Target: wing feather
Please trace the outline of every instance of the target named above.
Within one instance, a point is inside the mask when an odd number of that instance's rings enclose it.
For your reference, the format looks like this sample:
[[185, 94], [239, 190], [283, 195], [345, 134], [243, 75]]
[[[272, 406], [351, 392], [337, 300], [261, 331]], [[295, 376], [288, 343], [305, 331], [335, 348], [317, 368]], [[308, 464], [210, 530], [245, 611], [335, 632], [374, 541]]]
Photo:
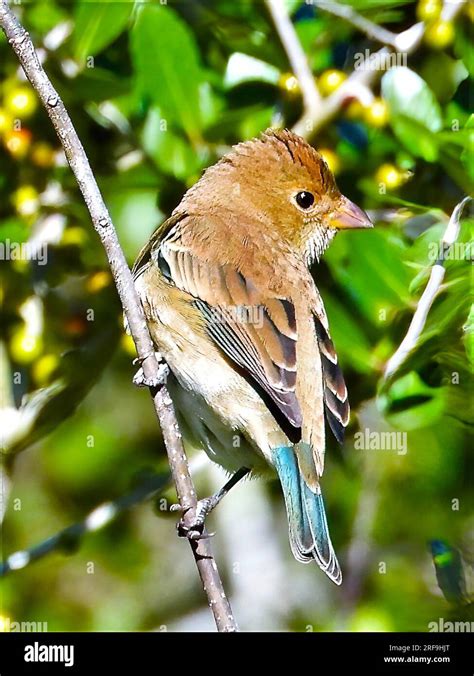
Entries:
[[[246, 373], [249, 378], [266, 393], [293, 428], [300, 429], [303, 423], [303, 412], [297, 397], [297, 368], [296, 361], [298, 336], [295, 307], [291, 300], [269, 292], [262, 293], [252, 280], [244, 276], [241, 271], [227, 264], [219, 265], [195, 254], [183, 244], [180, 231], [185, 214], [176, 214], [163, 224], [140, 253], [132, 271], [136, 279], [151, 263], [156, 263], [167, 281], [188, 294], [205, 321], [206, 330], [224, 354]], [[342, 443], [345, 429], [349, 420], [349, 406], [346, 386], [329, 332], [327, 319], [322, 301], [316, 290], [316, 301], [313, 314], [315, 331], [320, 354], [323, 380], [324, 409], [327, 421], [337, 440]], [[315, 456], [319, 456], [317, 466], [321, 468], [324, 449], [315, 449]], [[319, 416], [315, 412], [313, 425], [320, 426]], [[304, 415], [312, 416], [311, 407]]]

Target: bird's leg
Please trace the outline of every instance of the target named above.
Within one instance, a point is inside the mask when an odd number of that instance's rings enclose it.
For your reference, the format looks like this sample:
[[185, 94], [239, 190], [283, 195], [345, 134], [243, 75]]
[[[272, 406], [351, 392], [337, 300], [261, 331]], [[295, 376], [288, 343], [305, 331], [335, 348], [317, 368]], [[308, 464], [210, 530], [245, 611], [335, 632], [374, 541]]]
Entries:
[[[209, 513], [214, 509], [236, 484], [248, 474], [251, 470], [245, 466], [236, 471], [232, 476], [220, 490], [208, 497], [198, 501], [195, 512], [195, 516], [191, 524], [185, 524], [182, 517], [177, 525], [178, 533], [181, 537], [185, 537], [196, 540], [202, 538], [205, 520]], [[175, 504], [171, 506], [171, 511], [178, 511], [182, 509], [179, 504]]]
[[[158, 374], [156, 378], [150, 379], [145, 376], [142, 366], [141, 365], [133, 378], [133, 384], [139, 387], [157, 387], [166, 383], [167, 377], [169, 373], [169, 367], [163, 360], [162, 356], [159, 352], [155, 352], [155, 357], [158, 362]], [[146, 355], [143, 359], [138, 358], [134, 359], [133, 364], [141, 364], [150, 355]]]

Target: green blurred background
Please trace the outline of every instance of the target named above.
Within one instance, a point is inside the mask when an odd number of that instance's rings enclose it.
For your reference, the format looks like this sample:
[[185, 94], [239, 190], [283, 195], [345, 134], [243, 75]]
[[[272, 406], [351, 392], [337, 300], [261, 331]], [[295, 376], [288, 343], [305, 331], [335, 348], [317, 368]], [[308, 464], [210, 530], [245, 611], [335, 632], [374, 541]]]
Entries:
[[[454, 207], [472, 186], [472, 117], [469, 113], [473, 11], [466, 4], [446, 23], [437, 1], [354, 0], [346, 3], [377, 24], [398, 34], [421, 19], [427, 21], [426, 37], [406, 61], [418, 94], [413, 98], [406, 86], [407, 71], [380, 73], [362, 102], [352, 99], [311, 140], [334, 170], [341, 191], [366, 209], [377, 223], [374, 231], [340, 235], [313, 271], [328, 311], [332, 333], [348, 385], [353, 414], [343, 447], [330, 438], [324, 484], [332, 536], [343, 567], [344, 585], [336, 589], [316, 567], [296, 564], [289, 550], [283, 502], [276, 481], [248, 482], [239, 485], [209, 519], [216, 556], [241, 629], [426, 631], [440, 619], [472, 619], [471, 607], [465, 604], [473, 562], [472, 461], [468, 440], [473, 421], [470, 221], [466, 209], [455, 254], [446, 263], [446, 277], [415, 351], [389, 383], [383, 381], [383, 368], [403, 338], [428, 277], [433, 255]], [[10, 492], [2, 532], [2, 555], [29, 547], [83, 517], [97, 505], [129, 492], [153, 471], [166, 471], [166, 457], [148, 393], [132, 386], [134, 347], [123, 331], [120, 308], [101, 247], [51, 125], [1, 33], [0, 40], [0, 242], [29, 243], [48, 261], [1, 261], [1, 412], [4, 496]], [[252, 137], [271, 125], [291, 127], [302, 115], [301, 94], [265, 3], [248, 0], [205, 0], [159, 3], [39, 0], [15, 6], [71, 116], [88, 155], [130, 264], [157, 224], [169, 214], [189, 186], [234, 143]], [[1, 616], [7, 622], [46, 622], [49, 630], [209, 630], [213, 627], [189, 548], [175, 537], [175, 517], [165, 510], [175, 498], [170, 489], [159, 503], [148, 502], [126, 512], [105, 529], [85, 536], [69, 555], [57, 552], [1, 581]], [[341, 19], [312, 5], [292, 0], [285, 3], [322, 95], [330, 96], [353, 70], [356, 55], [381, 46]], [[462, 567], [455, 567], [463, 598], [453, 598], [440, 590], [429, 543], [440, 539], [460, 552]], [[208, 495], [225, 481], [225, 473], [189, 449], [197, 464], [195, 478], [200, 496]], [[361, 432], [406, 432], [406, 449], [361, 448], [354, 434]]]

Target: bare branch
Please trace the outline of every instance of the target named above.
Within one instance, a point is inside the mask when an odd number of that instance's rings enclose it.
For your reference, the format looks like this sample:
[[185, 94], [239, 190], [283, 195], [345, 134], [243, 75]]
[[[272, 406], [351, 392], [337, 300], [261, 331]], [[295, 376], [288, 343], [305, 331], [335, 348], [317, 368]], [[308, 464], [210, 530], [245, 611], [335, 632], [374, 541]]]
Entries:
[[398, 35], [376, 24], [363, 16], [356, 11], [349, 5], [344, 5], [334, 2], [328, 2], [322, 1], [316, 3], [319, 8], [333, 15], [343, 19], [365, 34], [370, 38], [378, 41], [383, 44], [396, 47], [396, 41]]
[[[9, 7], [7, 0], [0, 0], [0, 25], [17, 56], [27, 77], [38, 94], [54, 126], [89, 211], [93, 225], [99, 236], [105, 249], [114, 279], [145, 376], [149, 382], [158, 381], [159, 369], [150, 335], [148, 331], [143, 311], [136, 292], [131, 274], [118, 240], [116, 232], [81, 143], [63, 103], [41, 65], [29, 35], [21, 25]], [[173, 478], [186, 523], [192, 521], [197, 502], [196, 492], [190, 474], [172, 402], [165, 386], [150, 387], [156, 413], [160, 422]], [[208, 538], [190, 543], [209, 604], [219, 631], [235, 631], [237, 627], [221, 581]]]
[[95, 508], [82, 520], [62, 530], [38, 544], [28, 549], [15, 552], [7, 557], [5, 561], [0, 564], [0, 577], [4, 576], [10, 572], [21, 569], [55, 551], [66, 552], [74, 551], [79, 546], [81, 539], [85, 534], [98, 531], [109, 524], [127, 509], [152, 498], [171, 485], [171, 474], [157, 474], [149, 477], [132, 492], [114, 501], [104, 503]]
[[[68, 553], [79, 548], [84, 535], [98, 531], [110, 524], [124, 512], [140, 504], [155, 498], [172, 485], [172, 478], [170, 473], [163, 473], [149, 475], [131, 492], [115, 500], [103, 503], [95, 508], [82, 520], [65, 528], [31, 548], [15, 552], [7, 557], [0, 565], [0, 578], [13, 571], [25, 568], [32, 563], [54, 552]], [[191, 463], [191, 468], [194, 474], [204, 467], [205, 458], [204, 454], [194, 457]]]
[[464, 208], [472, 198], [466, 196], [454, 209], [442, 239], [438, 258], [432, 267], [428, 283], [420, 299], [406, 335], [399, 347], [387, 363], [384, 374], [385, 380], [394, 374], [405, 360], [410, 352], [414, 349], [426, 323], [429, 311], [439, 291], [445, 275], [444, 261], [451, 246], [458, 239], [460, 228], [460, 220]]
[[271, 16], [281, 41], [284, 47], [293, 72], [298, 81], [301, 90], [303, 101], [305, 114], [312, 117], [317, 116], [321, 106], [322, 100], [314, 78], [308, 63], [307, 58], [302, 47], [292, 22], [285, 7], [283, 0], [266, 0], [266, 4]]
[[[360, 99], [385, 71], [385, 68], [374, 68], [373, 63], [381, 64], [392, 53], [402, 53], [408, 55], [414, 52], [422, 41], [426, 27], [426, 23], [418, 22], [408, 29], [395, 36], [393, 40], [385, 41], [388, 45], [375, 52], [359, 66], [335, 92], [323, 100], [316, 114], [311, 114], [306, 108], [301, 117], [292, 128], [294, 132], [306, 138], [312, 138], [338, 114], [345, 102], [353, 98]], [[462, 0], [445, 0], [441, 14], [443, 20], [452, 21], [461, 10], [463, 6]], [[322, 9], [328, 9], [327, 5], [321, 6]], [[330, 3], [333, 10], [336, 3]]]

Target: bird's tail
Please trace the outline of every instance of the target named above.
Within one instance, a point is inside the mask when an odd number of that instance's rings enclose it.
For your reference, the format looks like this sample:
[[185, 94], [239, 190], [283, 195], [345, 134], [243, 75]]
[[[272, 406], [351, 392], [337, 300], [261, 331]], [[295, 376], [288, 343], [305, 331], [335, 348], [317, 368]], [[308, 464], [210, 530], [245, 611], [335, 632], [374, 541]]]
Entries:
[[288, 519], [290, 544], [293, 554], [297, 560], [306, 563], [314, 560], [333, 582], [340, 586], [342, 579], [342, 574], [330, 538], [322, 495], [318, 483], [315, 490], [309, 487], [300, 470], [295, 452], [292, 447], [278, 447], [273, 450], [273, 460], [282, 486]]

